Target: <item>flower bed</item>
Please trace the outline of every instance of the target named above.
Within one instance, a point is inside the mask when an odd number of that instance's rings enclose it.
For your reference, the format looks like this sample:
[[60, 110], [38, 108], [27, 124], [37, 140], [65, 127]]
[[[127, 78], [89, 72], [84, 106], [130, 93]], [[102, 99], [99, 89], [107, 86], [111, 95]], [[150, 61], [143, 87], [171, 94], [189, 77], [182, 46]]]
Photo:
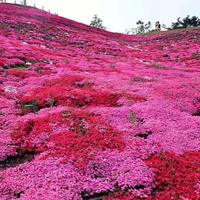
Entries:
[[0, 199], [38, 200], [42, 199], [55, 200], [118, 200], [161, 200], [172, 199], [193, 200], [200, 199], [200, 168], [199, 164], [200, 136], [200, 90], [199, 29], [194, 29], [140, 36], [138, 35], [130, 36], [93, 28], [34, 8], [1, 3], [0, 8], [0, 147]]

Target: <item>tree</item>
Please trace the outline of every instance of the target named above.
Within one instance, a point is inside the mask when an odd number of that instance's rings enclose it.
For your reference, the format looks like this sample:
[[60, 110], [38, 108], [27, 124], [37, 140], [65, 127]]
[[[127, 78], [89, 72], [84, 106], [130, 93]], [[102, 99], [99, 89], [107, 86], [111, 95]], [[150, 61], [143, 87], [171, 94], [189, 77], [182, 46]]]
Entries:
[[137, 34], [144, 33], [145, 31], [144, 22], [140, 20], [135, 23], [138, 25], [136, 32], [137, 30]]
[[103, 22], [102, 19], [101, 19], [96, 15], [94, 15], [94, 16], [91, 22], [90, 21], [90, 26], [91, 26], [102, 29], [106, 29], [107, 28], [103, 26]]
[[150, 21], [146, 23], [142, 22], [144, 21], [139, 20], [135, 23], [138, 25], [136, 28], [126, 29], [125, 32], [127, 34], [138, 34], [147, 33], [152, 31], [152, 23]]
[[192, 18], [191, 16], [191, 25], [195, 27], [196, 27], [200, 26], [200, 20], [197, 16], [193, 16]]
[[151, 22], [150, 21], [146, 23], [140, 20], [137, 22], [135, 23], [139, 26], [134, 30], [136, 30], [136, 34], [146, 33], [151, 32]]
[[145, 32], [150, 32], [151, 26], [151, 22], [150, 21], [148, 22], [144, 25]]
[[176, 29], [180, 27], [181, 23], [180, 17], [176, 19], [178, 20], [176, 22], [172, 22], [172, 29]]
[[22, 5], [27, 6], [27, 0], [22, 0], [21, 3]]
[[172, 29], [186, 28], [189, 27], [196, 27], [200, 26], [200, 19], [196, 16], [192, 16], [191, 18], [188, 14], [186, 17], [182, 19], [179, 17], [176, 22], [172, 22]]

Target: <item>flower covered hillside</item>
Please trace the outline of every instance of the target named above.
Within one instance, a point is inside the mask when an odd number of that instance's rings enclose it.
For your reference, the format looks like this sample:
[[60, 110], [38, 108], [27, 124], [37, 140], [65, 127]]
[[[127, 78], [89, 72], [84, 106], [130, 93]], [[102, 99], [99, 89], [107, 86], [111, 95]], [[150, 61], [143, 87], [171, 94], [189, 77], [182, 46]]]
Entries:
[[8, 200], [107, 200], [165, 200], [169, 199], [180, 200], [195, 200], [200, 199], [200, 52], [200, 29], [192, 29], [145, 35], [125, 35], [94, 28], [74, 21], [57, 16], [35, 8], [11, 4], [1, 3], [0, 8], [0, 158], [0, 200]]

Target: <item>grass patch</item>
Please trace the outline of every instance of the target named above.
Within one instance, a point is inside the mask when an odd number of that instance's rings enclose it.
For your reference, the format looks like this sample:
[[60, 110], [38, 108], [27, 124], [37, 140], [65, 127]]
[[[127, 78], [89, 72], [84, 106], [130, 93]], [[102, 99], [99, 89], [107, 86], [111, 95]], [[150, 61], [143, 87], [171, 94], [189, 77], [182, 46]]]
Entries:
[[151, 68], [158, 70], [168, 70], [168, 68], [164, 66], [160, 65], [150, 65], [146, 67]]
[[32, 112], [35, 113], [39, 111], [40, 109], [40, 108], [36, 100], [33, 100], [33, 101], [25, 103], [21, 103], [21, 107], [22, 111]]
[[139, 124], [143, 124], [144, 123], [144, 119], [138, 118], [136, 114], [137, 113], [131, 112], [129, 116], [129, 122], [132, 123], [137, 123], [139, 126]]

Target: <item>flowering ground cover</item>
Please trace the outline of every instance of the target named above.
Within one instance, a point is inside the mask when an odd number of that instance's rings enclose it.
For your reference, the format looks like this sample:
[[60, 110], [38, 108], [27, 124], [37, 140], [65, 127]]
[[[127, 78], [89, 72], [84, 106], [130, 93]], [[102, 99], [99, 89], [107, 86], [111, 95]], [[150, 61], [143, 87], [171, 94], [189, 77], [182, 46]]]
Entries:
[[0, 7], [0, 143], [1, 147], [0, 156], [0, 200], [17, 199], [26, 200], [135, 200], [196, 200], [200, 198], [200, 29], [192, 29], [139, 36], [132, 36], [109, 32], [93, 28], [34, 8], [2, 3]]

